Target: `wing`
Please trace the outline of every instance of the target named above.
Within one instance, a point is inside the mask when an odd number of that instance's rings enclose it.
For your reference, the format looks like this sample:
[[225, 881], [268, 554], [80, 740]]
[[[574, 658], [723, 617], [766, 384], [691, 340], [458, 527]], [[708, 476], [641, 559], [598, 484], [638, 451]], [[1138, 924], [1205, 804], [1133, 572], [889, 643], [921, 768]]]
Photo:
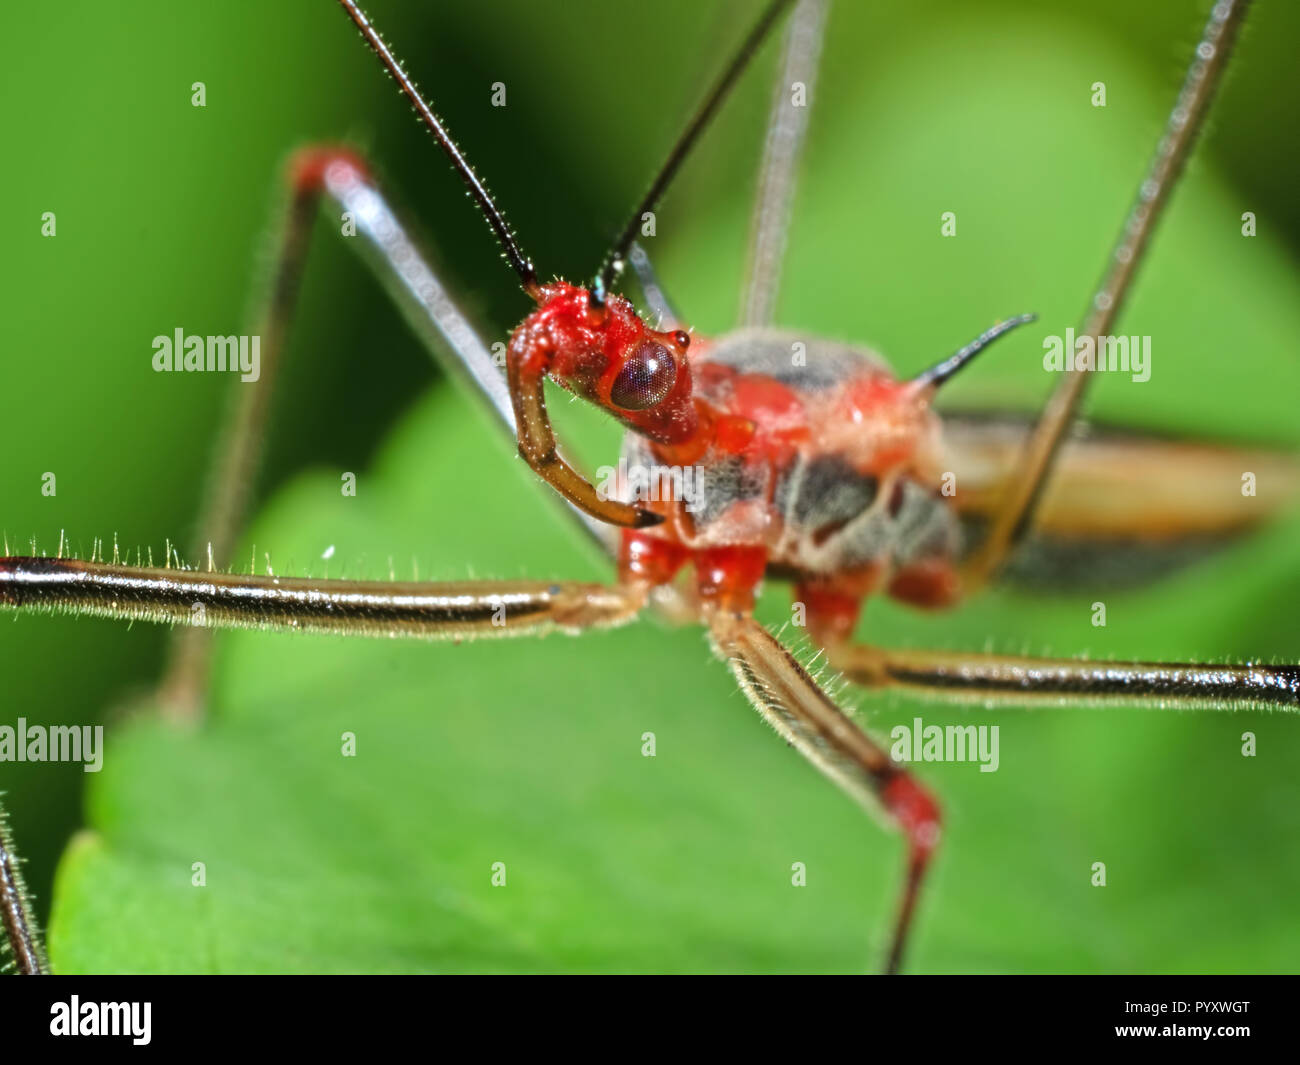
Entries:
[[[1113, 585], [1141, 583], [1196, 560], [1238, 538], [1275, 515], [1300, 496], [1300, 456], [1281, 449], [1194, 440], [1098, 425], [1079, 428], [1064, 446], [1042, 500], [1035, 525], [1003, 572], [1008, 580], [1045, 587], [1067, 587], [1082, 580]], [[978, 546], [1006, 491], [1033, 420], [1026, 415], [963, 412], [944, 415], [945, 469], [956, 474], [956, 504], [966, 531], [966, 551]]]

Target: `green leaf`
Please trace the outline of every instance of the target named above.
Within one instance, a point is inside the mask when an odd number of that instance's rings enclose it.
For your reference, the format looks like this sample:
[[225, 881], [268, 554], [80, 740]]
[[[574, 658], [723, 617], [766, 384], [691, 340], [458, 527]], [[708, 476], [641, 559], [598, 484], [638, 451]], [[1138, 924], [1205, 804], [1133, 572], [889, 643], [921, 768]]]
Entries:
[[[239, 633], [221, 637], [210, 723], [192, 734], [141, 718], [116, 730], [88, 798], [88, 830], [68, 849], [58, 874], [49, 949], [60, 971], [863, 971], [879, 963], [900, 882], [902, 849], [761, 725], [696, 631], [647, 623], [581, 638], [428, 645]], [[882, 55], [873, 79], [833, 64], [823, 83], [828, 118], [815, 124], [792, 244], [782, 322], [879, 344], [904, 371], [920, 368], [1006, 314], [1038, 310], [1046, 333], [1074, 323], [1149, 151], [1170, 87], [1147, 85], [1115, 48], [1033, 20], [1013, 30], [980, 19], [904, 36]], [[948, 830], [920, 916], [911, 968], [922, 971], [1255, 971], [1292, 969], [1299, 940], [1295, 721], [1283, 715], [967, 711], [891, 698], [859, 699], [877, 732], [914, 719], [999, 725], [1000, 769], [954, 764], [918, 767], [945, 804]], [[420, 400], [348, 499], [333, 468], [300, 477], [273, 500], [248, 537], [281, 573], [384, 576], [459, 577], [599, 577], [605, 573], [468, 399], [440, 390]], [[1151, 382], [1100, 381], [1096, 409], [1150, 425], [1296, 442], [1296, 268], [1270, 236], [1240, 237], [1238, 194], [1195, 166], [1158, 240], [1124, 327], [1155, 338]], [[1091, 626], [1092, 593], [1052, 601], [1002, 591], [938, 618], [872, 602], [860, 634], [877, 642], [1140, 657], [1294, 657], [1300, 543], [1278, 527], [1150, 590], [1107, 596], [1108, 627]], [[658, 226], [675, 237], [659, 263], [705, 331], [727, 327], [745, 235], [745, 197], [711, 191], [709, 167], [736, 154], [736, 132], [709, 143]], [[958, 400], [1034, 403], [1049, 386], [1035, 339], [1023, 330], [953, 388]], [[585, 452], [608, 459], [615, 440], [574, 407], [557, 407], [563, 440], [579, 422]], [[1088, 107], [1087, 86], [1102, 76], [1113, 86], [1108, 110]], [[782, 588], [769, 587], [762, 616], [785, 617]], [[941, 211], [958, 211], [959, 239], [937, 236]], [[1258, 756], [1241, 756], [1244, 731], [1257, 734]], [[1107, 887], [1091, 886], [1096, 861], [1107, 863]], [[794, 862], [806, 865], [807, 887], [791, 885]], [[655, 734], [656, 757], [642, 756], [643, 734]], [[356, 734], [356, 757], [342, 756], [345, 733]]]

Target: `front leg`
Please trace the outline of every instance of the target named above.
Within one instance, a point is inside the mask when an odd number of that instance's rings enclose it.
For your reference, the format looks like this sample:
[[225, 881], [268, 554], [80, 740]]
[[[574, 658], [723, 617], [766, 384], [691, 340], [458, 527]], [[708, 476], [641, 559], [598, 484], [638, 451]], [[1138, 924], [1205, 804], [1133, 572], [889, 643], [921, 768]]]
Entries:
[[938, 804], [904, 767], [893, 761], [881, 746], [858, 727], [828, 696], [782, 644], [749, 614], [714, 609], [707, 616], [714, 649], [728, 664], [750, 702], [781, 737], [857, 801], [873, 812], [880, 811], [906, 835], [909, 850], [905, 884], [885, 966], [887, 973], [899, 971], [923, 878], [940, 835], [941, 820]]
[[[488, 406], [512, 442], [516, 436], [515, 416], [503, 369], [380, 188], [366, 162], [347, 148], [320, 144], [297, 152], [287, 170], [289, 197], [278, 226], [278, 246], [264, 296], [256, 333], [262, 337], [260, 376], [256, 382], [239, 382], [215, 455], [192, 554], [211, 558], [217, 566], [226, 566], [243, 527], [271, 416], [274, 394], [288, 343], [313, 226], [323, 203], [354, 223], [362, 258], [392, 297], [424, 347], [454, 376], [463, 379]], [[188, 720], [199, 716], [207, 686], [211, 639], [206, 632], [191, 627], [176, 634], [160, 686], [161, 702], [170, 715]], [[606, 526], [569, 507], [582, 530], [606, 555], [613, 552], [613, 540]]]
[[0, 608], [56, 612], [208, 628], [246, 628], [394, 638], [451, 639], [541, 634], [555, 630], [573, 633], [633, 620], [647, 599], [646, 586], [629, 582], [611, 586], [590, 583], [529, 581], [381, 582], [298, 578], [134, 566], [57, 558], [0, 557]]

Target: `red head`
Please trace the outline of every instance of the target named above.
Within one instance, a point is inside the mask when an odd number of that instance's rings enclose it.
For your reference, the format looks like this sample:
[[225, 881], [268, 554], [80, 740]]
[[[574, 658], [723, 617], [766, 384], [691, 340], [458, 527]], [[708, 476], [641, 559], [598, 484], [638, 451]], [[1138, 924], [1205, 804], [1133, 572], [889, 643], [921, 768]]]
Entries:
[[696, 436], [700, 427], [694, 402], [690, 367], [686, 357], [690, 337], [684, 331], [660, 332], [648, 328], [625, 298], [614, 294], [598, 305], [588, 290], [561, 281], [537, 287], [533, 294], [540, 305], [516, 329], [508, 349], [507, 368], [515, 410], [521, 453], [533, 468], [580, 508], [614, 524], [642, 526], [659, 522], [660, 517], [630, 506], [597, 497], [594, 487], [558, 456], [544, 403], [542, 382], [547, 376], [567, 390], [603, 408], [628, 427], [661, 444], [680, 444]]
[[521, 379], [544, 374], [569, 391], [605, 409], [626, 426], [662, 444], [680, 443], [697, 432], [698, 422], [692, 398], [691, 370], [685, 355], [691, 338], [684, 331], [660, 332], [648, 328], [625, 298], [612, 294], [602, 306], [594, 306], [588, 290], [561, 281], [539, 287], [538, 307], [515, 331], [508, 351], [511, 368]]

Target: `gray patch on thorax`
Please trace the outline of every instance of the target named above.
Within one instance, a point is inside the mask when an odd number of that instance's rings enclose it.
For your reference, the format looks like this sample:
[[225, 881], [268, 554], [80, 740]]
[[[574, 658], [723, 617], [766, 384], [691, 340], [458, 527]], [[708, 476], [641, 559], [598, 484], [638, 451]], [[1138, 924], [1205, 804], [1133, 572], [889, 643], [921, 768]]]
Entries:
[[880, 357], [870, 350], [794, 332], [762, 328], [736, 330], [720, 338], [705, 356], [705, 361], [722, 364], [744, 373], [765, 374], [792, 388], [809, 391], [825, 390], [868, 369], [888, 374], [890, 368]]

